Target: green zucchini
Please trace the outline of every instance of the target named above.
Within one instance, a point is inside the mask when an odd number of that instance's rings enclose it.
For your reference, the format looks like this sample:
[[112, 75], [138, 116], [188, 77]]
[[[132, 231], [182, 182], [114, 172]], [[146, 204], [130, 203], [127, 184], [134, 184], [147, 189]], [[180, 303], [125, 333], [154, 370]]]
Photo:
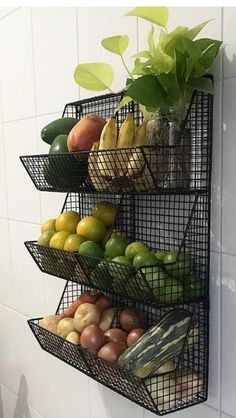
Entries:
[[157, 369], [166, 362], [172, 359], [181, 352], [189, 327], [191, 319], [191, 315], [186, 309], [175, 309], [170, 312], [161, 319], [159, 323], [151, 328], [119, 357], [118, 365], [128, 370], [137, 376], [144, 378], [149, 376]]
[[66, 118], [60, 118], [56, 120], [53, 121], [44, 127], [41, 132], [41, 137], [44, 142], [51, 145], [54, 140], [58, 135], [62, 135], [63, 134], [68, 135], [71, 130], [78, 121], [77, 119], [73, 118], [68, 118], [64, 117]]

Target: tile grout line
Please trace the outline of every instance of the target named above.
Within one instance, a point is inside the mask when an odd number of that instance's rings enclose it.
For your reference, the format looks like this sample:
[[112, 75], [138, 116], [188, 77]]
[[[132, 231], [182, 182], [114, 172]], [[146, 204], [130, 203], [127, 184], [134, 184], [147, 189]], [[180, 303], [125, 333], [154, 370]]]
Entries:
[[0, 17], [0, 20], [2, 20], [9, 16], [10, 15], [23, 8], [21, 7], [23, 6], [20, 6], [18, 7], [4, 15], [5, 16]]
[[[3, 388], [17, 399], [18, 399], [18, 394], [16, 394], [16, 393], [12, 391], [7, 387], [1, 383], [2, 388]], [[44, 418], [46, 417], [42, 415], [39, 411], [28, 404], [28, 401], [27, 403], [28, 407], [33, 411], [40, 415], [40, 418]], [[8, 418], [7, 416], [6, 418]]]

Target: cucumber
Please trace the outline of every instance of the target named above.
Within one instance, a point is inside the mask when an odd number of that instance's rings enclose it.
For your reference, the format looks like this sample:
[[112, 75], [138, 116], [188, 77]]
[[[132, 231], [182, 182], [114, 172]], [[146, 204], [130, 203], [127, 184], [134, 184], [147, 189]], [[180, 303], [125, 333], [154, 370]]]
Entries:
[[119, 357], [118, 365], [128, 370], [137, 376], [143, 378], [150, 376], [153, 372], [166, 362], [172, 359], [181, 352], [190, 325], [191, 315], [186, 309], [174, 309], [164, 316], [157, 325], [152, 327]]
[[54, 140], [58, 135], [62, 135], [63, 134], [68, 135], [71, 130], [75, 125], [78, 121], [77, 119], [73, 118], [68, 118], [64, 117], [66, 118], [61, 118], [53, 121], [51, 122], [42, 129], [41, 133], [41, 137], [43, 141], [50, 145], [51, 145]]

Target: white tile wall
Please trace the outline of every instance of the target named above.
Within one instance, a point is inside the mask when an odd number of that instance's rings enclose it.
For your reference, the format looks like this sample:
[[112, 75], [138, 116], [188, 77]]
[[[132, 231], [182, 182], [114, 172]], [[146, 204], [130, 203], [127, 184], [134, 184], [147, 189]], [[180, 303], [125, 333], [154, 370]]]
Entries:
[[[104, 50], [100, 45], [101, 38], [114, 34], [129, 34], [131, 42], [127, 55], [128, 65], [130, 55], [136, 51], [138, 42], [141, 48], [145, 47], [147, 25], [140, 21], [138, 26], [135, 18], [121, 16], [126, 12], [126, 8], [69, 8], [19, 8], [15, 11], [0, 8], [0, 87], [1, 92], [0, 109], [0, 337], [1, 344], [0, 354], [0, 418], [30, 417], [35, 418], [95, 418], [112, 418], [125, 417], [150, 418], [155, 416], [98, 384], [77, 371], [42, 351], [33, 337], [26, 323], [27, 318], [54, 312], [65, 282], [39, 272], [23, 245], [23, 241], [37, 238], [41, 221], [57, 214], [61, 209], [64, 195], [39, 193], [35, 190], [18, 158], [21, 154], [47, 153], [49, 147], [40, 140], [40, 131], [44, 125], [60, 116], [66, 102], [78, 99], [78, 88], [73, 79], [73, 71], [78, 62], [97, 60], [109, 62], [117, 72], [113, 88], [118, 90], [122, 85], [125, 75], [118, 57]], [[207, 404], [177, 413], [177, 417], [236, 418], [235, 389], [236, 376], [235, 362], [232, 356], [236, 349], [236, 342], [234, 330], [235, 306], [235, 282], [236, 258], [235, 241], [236, 229], [234, 208], [236, 204], [234, 179], [236, 175], [235, 154], [235, 133], [236, 83], [235, 60], [236, 49], [235, 38], [235, 8], [206, 8], [175, 8], [170, 10], [170, 26], [185, 24], [192, 26], [204, 20], [215, 17], [202, 34], [206, 36], [221, 38], [223, 33], [226, 46], [223, 56], [223, 73], [220, 56], [214, 68], [215, 80], [214, 131], [213, 156], [213, 182], [211, 244], [213, 251], [211, 261], [211, 310], [209, 398]], [[81, 89], [81, 97], [90, 96], [88, 92]], [[223, 258], [223, 269], [221, 278], [221, 262]], [[221, 120], [222, 106], [224, 112]]]

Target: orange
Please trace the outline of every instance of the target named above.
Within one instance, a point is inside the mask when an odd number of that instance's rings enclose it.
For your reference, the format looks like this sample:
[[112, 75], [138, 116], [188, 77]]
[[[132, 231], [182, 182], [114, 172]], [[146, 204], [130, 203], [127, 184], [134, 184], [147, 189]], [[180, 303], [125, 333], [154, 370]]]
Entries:
[[81, 244], [87, 240], [87, 238], [81, 235], [73, 234], [71, 234], [66, 240], [64, 246], [64, 250], [67, 251], [71, 252], [76, 251], [78, 250]]
[[115, 220], [117, 212], [117, 207], [113, 204], [109, 202], [105, 201], [103, 201], [96, 204], [92, 211], [92, 216], [102, 221], [106, 227], [110, 227], [113, 223]]
[[52, 248], [62, 250], [64, 249], [64, 247], [66, 240], [70, 235], [70, 233], [66, 231], [58, 231], [60, 232], [56, 232], [52, 237], [49, 243], [49, 246]]
[[77, 234], [80, 235], [85, 236], [89, 241], [93, 241], [98, 242], [102, 241], [106, 233], [106, 229], [105, 226], [102, 221], [92, 216], [88, 216], [84, 218], [78, 223], [77, 230]]
[[43, 246], [49, 246], [49, 243], [52, 237], [55, 233], [55, 230], [50, 231], [50, 230], [43, 232], [39, 238], [38, 239], [37, 244]]
[[59, 215], [60, 216], [56, 219], [55, 226], [57, 232], [60, 231], [66, 231], [72, 234], [76, 233], [76, 229], [79, 221], [80, 221], [81, 217], [80, 216], [77, 212], [73, 211], [66, 211]]
[[44, 222], [43, 223], [41, 227], [41, 233], [43, 233], [50, 230], [50, 231], [53, 230], [55, 231], [55, 225], [56, 219], [49, 219]]

